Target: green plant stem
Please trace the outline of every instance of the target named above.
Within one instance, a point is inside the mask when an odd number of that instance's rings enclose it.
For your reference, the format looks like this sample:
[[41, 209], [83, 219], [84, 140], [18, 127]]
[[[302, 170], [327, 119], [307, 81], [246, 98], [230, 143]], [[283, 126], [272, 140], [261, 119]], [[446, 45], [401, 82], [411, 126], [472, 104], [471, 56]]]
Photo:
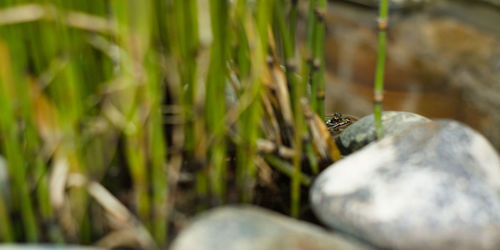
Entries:
[[383, 135], [382, 122], [383, 100], [384, 77], [386, 56], [386, 33], [388, 18], [388, 0], [381, 0], [379, 12], [378, 27], [378, 46], [375, 78], [374, 95], [374, 113], [376, 130], [377, 138], [381, 139]]
[[10, 242], [14, 241], [14, 237], [13, 233], [10, 219], [8, 215], [8, 212], [6, 204], [2, 194], [0, 192], [0, 241], [3, 242]]
[[[20, 211], [21, 219], [25, 234], [26, 240], [30, 242], [37, 242], [39, 235], [34, 210], [29, 191], [28, 181], [26, 183], [27, 175], [27, 167], [24, 160], [23, 148], [19, 141], [19, 128], [16, 123], [15, 105], [16, 95], [13, 82], [21, 79], [15, 79], [12, 73], [16, 72], [15, 65], [11, 65], [10, 56], [7, 44], [0, 40], [0, 76], [0, 110], [2, 110], [2, 114], [0, 117], [0, 134], [1, 142], [0, 146], [5, 154], [8, 163], [8, 170], [13, 181], [13, 194], [15, 194], [15, 200]], [[10, 227], [11, 223], [7, 220], [2, 226], [3, 230], [7, 233], [6, 238], [12, 238]]]
[[210, 11], [213, 41], [211, 46], [210, 65], [208, 75], [206, 90], [206, 107], [205, 117], [209, 131], [214, 137], [214, 143], [209, 151], [210, 159], [209, 167], [210, 171], [210, 182], [212, 191], [217, 199], [217, 202], [223, 202], [226, 191], [225, 179], [226, 173], [226, 169], [225, 114], [226, 110], [225, 91], [227, 72], [226, 66], [228, 41], [228, 20], [229, 4], [227, 0], [218, 1], [216, 0], [210, 0]]
[[[297, 174], [293, 166], [289, 163], [274, 155], [267, 155], [263, 157], [265, 158], [264, 159], [275, 168], [282, 173], [285, 174], [291, 178], [295, 178], [293, 176]], [[304, 174], [300, 172], [299, 173], [299, 183], [305, 186], [310, 186], [311, 182], [311, 178]]]
[[148, 63], [148, 77], [148, 85], [150, 105], [152, 111], [151, 118], [148, 124], [148, 147], [150, 150], [152, 193], [152, 205], [153, 211], [152, 225], [152, 234], [156, 242], [160, 246], [166, 246], [168, 229], [168, 208], [167, 204], [168, 200], [168, 186], [166, 168], [167, 164], [166, 160], [167, 150], [167, 146], [164, 140], [163, 126], [161, 112], [161, 105], [163, 98], [164, 89], [159, 76], [156, 61], [158, 61], [154, 53], [151, 53]]
[[251, 65], [251, 72], [250, 79], [243, 81], [243, 91], [240, 100], [240, 104], [245, 103], [250, 103], [247, 108], [242, 107], [243, 108], [239, 123], [240, 135], [241, 139], [238, 150], [238, 168], [239, 176], [238, 180], [240, 189], [243, 193], [241, 195], [243, 202], [249, 202], [253, 200], [254, 187], [257, 170], [255, 164], [255, 159], [257, 156], [257, 147], [256, 142], [260, 134], [260, 129], [259, 124], [261, 120], [262, 113], [262, 109], [259, 97], [261, 96], [262, 90], [262, 80], [261, 76], [266, 66], [266, 57], [268, 53], [268, 31], [272, 18], [273, 7], [274, 1], [257, 1], [257, 14], [256, 18], [257, 26], [257, 32], [248, 34], [246, 37], [257, 37], [256, 41], [252, 41], [257, 45], [250, 50], [252, 64]]
[[318, 160], [316, 157], [313, 146], [310, 142], [303, 144], [306, 146], [304, 146], [308, 160], [312, 170], [313, 174], [318, 174], [319, 172]]
[[293, 171], [290, 189], [291, 201], [291, 207], [290, 212], [293, 217], [297, 217], [299, 213], [300, 199], [301, 165], [301, 158], [303, 147], [302, 138], [305, 131], [303, 118], [303, 114], [299, 100], [304, 96], [305, 90], [305, 84], [297, 78], [297, 65], [295, 49], [295, 38], [297, 1], [293, 1], [289, 15], [290, 19], [288, 29], [286, 26], [284, 8], [281, 6], [286, 3], [275, 1], [275, 16], [281, 36], [282, 45], [284, 52], [287, 80], [291, 97], [291, 104], [294, 114], [294, 122], [293, 126], [294, 132], [293, 145], [295, 153], [292, 161], [293, 163]]
[[[147, 227], [151, 227], [151, 196], [148, 190], [150, 179], [150, 174], [148, 166], [147, 137], [147, 130], [144, 126], [144, 121], [140, 118], [144, 115], [141, 107], [146, 106], [147, 101], [145, 95], [147, 91], [148, 76], [147, 72], [138, 73], [137, 69], [139, 64], [141, 69], [146, 65], [148, 51], [150, 47], [152, 27], [150, 18], [152, 7], [152, 3], [148, 1], [140, 2], [128, 1], [130, 2], [112, 2], [113, 14], [118, 27], [117, 38], [119, 45], [126, 49], [119, 55], [123, 58], [120, 62], [121, 69], [120, 73], [126, 88], [117, 95], [122, 102], [119, 108], [125, 119], [125, 126], [122, 128], [125, 135], [125, 155], [134, 187], [135, 205], [140, 218], [143, 220]], [[122, 101], [128, 98], [127, 102]]]
[[324, 89], [325, 81], [324, 76], [325, 72], [324, 65], [324, 48], [325, 26], [326, 4], [326, 0], [310, 0], [308, 13], [306, 45], [307, 75], [311, 86], [310, 99], [311, 107], [320, 117], [324, 117], [324, 101], [325, 93]]
[[314, 12], [316, 20], [315, 24], [313, 57], [312, 78], [312, 86], [311, 91], [314, 95], [315, 98], [312, 98], [311, 101], [313, 109], [320, 117], [324, 117], [324, 113], [325, 85], [325, 66], [324, 47], [325, 31], [326, 27], [325, 23], [326, 9], [326, 0], [317, 0], [317, 3]]
[[[200, 111], [194, 109], [196, 100], [195, 99], [197, 85], [196, 76], [197, 67], [196, 60], [196, 55], [199, 49], [198, 19], [197, 2], [190, 0], [188, 1], [173, 1], [174, 12], [172, 13], [174, 17], [172, 21], [175, 31], [173, 39], [174, 43], [174, 51], [177, 56], [179, 72], [181, 79], [181, 93], [179, 93], [180, 99], [183, 109], [183, 115], [186, 122], [184, 127], [185, 141], [185, 150], [190, 154], [194, 154], [195, 147], [198, 143], [198, 139], [195, 135], [194, 128], [194, 122], [200, 118], [195, 115], [200, 115]], [[214, 4], [211, 1], [211, 6]]]
[[297, 20], [298, 0], [291, 0], [291, 6], [289, 16], [289, 30], [291, 46], [293, 48], [295, 48], [296, 42], [296, 32]]

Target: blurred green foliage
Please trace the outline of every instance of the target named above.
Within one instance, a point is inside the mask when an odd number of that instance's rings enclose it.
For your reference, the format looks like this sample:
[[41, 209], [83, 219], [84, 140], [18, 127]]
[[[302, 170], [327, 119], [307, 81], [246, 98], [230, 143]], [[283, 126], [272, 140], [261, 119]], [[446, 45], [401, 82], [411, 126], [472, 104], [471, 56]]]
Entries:
[[[165, 247], [168, 243], [168, 230], [176, 220], [176, 202], [181, 201], [179, 183], [185, 182], [187, 172], [198, 197], [205, 197], [202, 208], [234, 201], [253, 202], [257, 183], [266, 182], [266, 171], [277, 171], [290, 177], [290, 214], [297, 216], [300, 210], [300, 185], [310, 183], [301, 170], [305, 158], [316, 172], [320, 159], [336, 159], [340, 157], [334, 146], [325, 144], [319, 133], [325, 132], [307, 107], [310, 102], [312, 110], [324, 116], [324, 21], [326, 0], [311, 0], [301, 5], [297, 0], [212, 0], [116, 1], [84, 0], [80, 1], [46, 0], [42, 1], [2, 0], [0, 6], [0, 153], [7, 161], [11, 189], [0, 193], [0, 242], [16, 241], [97, 244], [107, 247], [122, 244], [116, 237], [132, 232], [138, 245], [144, 248]], [[305, 22], [306, 34], [297, 34], [297, 26]]]

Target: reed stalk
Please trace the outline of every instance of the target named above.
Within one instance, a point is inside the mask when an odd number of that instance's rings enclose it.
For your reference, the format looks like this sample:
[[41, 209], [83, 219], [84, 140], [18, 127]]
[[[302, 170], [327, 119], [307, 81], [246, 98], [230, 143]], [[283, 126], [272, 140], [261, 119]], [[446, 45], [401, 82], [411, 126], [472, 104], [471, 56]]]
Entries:
[[381, 0], [379, 8], [378, 29], [378, 45], [376, 67], [375, 75], [374, 92], [374, 111], [375, 123], [377, 138], [382, 138], [383, 134], [382, 129], [383, 94], [384, 82], [386, 47], [386, 37], [388, 22], [388, 0]]
[[[35, 209], [29, 194], [29, 187], [26, 181], [29, 175], [28, 170], [24, 161], [23, 146], [17, 138], [22, 134], [16, 121], [17, 117], [16, 111], [17, 99], [18, 94], [15, 87], [12, 83], [17, 80], [21, 84], [25, 84], [22, 79], [17, 79], [17, 65], [12, 65], [11, 60], [12, 56], [9, 52], [9, 44], [1, 40], [0, 41], [0, 109], [2, 113], [0, 120], [0, 136], [2, 143], [0, 146], [2, 148], [7, 160], [8, 171], [12, 179], [12, 189], [14, 193], [11, 194], [12, 202], [11, 206], [20, 210], [22, 224], [25, 229], [25, 240], [31, 242], [36, 242], [39, 237], [39, 232], [35, 215]], [[2, 229], [5, 233], [5, 240], [13, 240], [11, 223], [8, 218], [5, 223], [2, 223]], [[7, 207], [3, 203], [2, 207]], [[7, 216], [4, 213], [3, 217]]]
[[[268, 155], [264, 157], [266, 160], [268, 162], [274, 167], [291, 178], [298, 178], [294, 176], [297, 175], [294, 166], [287, 162], [273, 155]], [[306, 186], [310, 186], [311, 182], [311, 178], [300, 172], [298, 176], [299, 184]]]
[[161, 105], [163, 101], [163, 95], [158, 93], [165, 92], [160, 77], [157, 63], [158, 58], [152, 54], [148, 62], [154, 64], [149, 67], [148, 76], [149, 76], [148, 87], [148, 99], [152, 111], [147, 130], [148, 136], [148, 147], [150, 151], [151, 177], [152, 197], [152, 207], [151, 228], [152, 234], [157, 244], [161, 246], [165, 246], [167, 242], [168, 228], [168, 190], [168, 181], [166, 172], [167, 160], [167, 146], [164, 139], [164, 132], [162, 127], [163, 121], [161, 110]]
[[324, 112], [325, 108], [324, 106], [325, 92], [325, 69], [324, 42], [326, 26], [325, 22], [326, 14], [326, 0], [317, 0], [317, 4], [314, 11], [315, 16], [316, 20], [315, 25], [315, 31], [313, 56], [313, 61], [312, 86], [311, 90], [314, 94], [315, 98], [311, 98], [311, 102], [315, 104], [312, 105], [314, 111], [321, 117], [325, 116]]
[[296, 34], [297, 19], [298, 7], [298, 0], [291, 0], [291, 3], [288, 21], [289, 25], [288, 25], [290, 37], [291, 45], [291, 47], [295, 49], [294, 50], [295, 52], [296, 42], [297, 37]]
[[[147, 82], [147, 76], [143, 70], [142, 65], [144, 61], [149, 44], [150, 26], [148, 19], [145, 15], [151, 8], [149, 1], [145, 1], [144, 4], [123, 4], [116, 2], [111, 3], [112, 11], [117, 29], [116, 39], [119, 46], [126, 49], [121, 51], [120, 71], [117, 77], [124, 87], [123, 91], [116, 93], [116, 96], [119, 101], [115, 104], [124, 118], [123, 131], [125, 135], [125, 145], [127, 165], [130, 172], [134, 187], [134, 204], [140, 218], [146, 221], [148, 226], [150, 217], [151, 205], [151, 198], [148, 190], [149, 174], [147, 168], [146, 136], [147, 132], [144, 126], [141, 111], [138, 107], [142, 106], [144, 86]], [[136, 15], [140, 18], [132, 18], [132, 15]], [[127, 102], [120, 101], [128, 98]]]
[[240, 184], [242, 188], [242, 198], [243, 202], [251, 202], [254, 197], [254, 188], [256, 184], [256, 179], [257, 169], [255, 164], [257, 156], [257, 140], [261, 135], [260, 128], [260, 124], [262, 116], [262, 106], [260, 98], [263, 91], [263, 80], [262, 75], [265, 74], [269, 46], [269, 35], [268, 33], [273, 15], [275, 1], [261, 1], [257, 1], [257, 5], [255, 10], [256, 16], [254, 28], [249, 29], [246, 37], [254, 37], [255, 41], [244, 41], [243, 44], [247, 43], [255, 45], [249, 47], [250, 60], [253, 62], [250, 68], [250, 74], [248, 80], [242, 82], [242, 92], [240, 104], [248, 103], [248, 107], [241, 106], [240, 108], [244, 108], [240, 117], [240, 135], [242, 139], [239, 148], [239, 171], [242, 175]]
[[228, 59], [227, 49], [229, 45], [228, 26], [229, 3], [225, 0], [222, 1], [210, 0], [210, 10], [212, 34], [213, 41], [210, 50], [210, 64], [208, 74], [206, 90], [205, 117], [209, 131], [213, 136], [213, 144], [209, 150], [209, 161], [210, 179], [211, 190], [217, 199], [216, 202], [221, 203], [224, 199], [226, 191], [225, 179], [226, 173], [226, 150], [227, 150], [225, 138], [226, 130], [225, 122], [226, 104], [225, 93], [227, 74], [226, 60]]
[[[203, 113], [203, 109], [199, 111], [200, 107], [195, 107], [196, 100], [197, 78], [197, 68], [196, 55], [199, 50], [198, 15], [197, 5], [196, 1], [178, 1], [172, 1], [173, 9], [171, 13], [172, 16], [169, 20], [171, 25], [167, 28], [173, 29], [172, 36], [169, 40], [172, 45], [172, 53], [176, 56], [180, 78], [181, 87], [179, 95], [180, 99], [180, 103], [183, 109], [182, 113], [185, 123], [184, 125], [185, 137], [184, 149], [191, 155], [195, 154], [194, 150], [199, 141], [194, 131], [195, 123]], [[211, 2], [211, 6], [214, 4]]]
[[293, 164], [293, 171], [290, 189], [291, 203], [290, 214], [295, 217], [297, 217], [299, 212], [300, 196], [301, 157], [303, 148], [302, 142], [304, 131], [302, 111], [299, 100], [304, 96], [305, 90], [305, 85], [298, 78], [298, 66], [295, 47], [296, 41], [296, 29], [297, 1], [291, 1], [288, 24], [286, 22], [286, 15], [285, 11], [286, 1], [275, 1], [275, 16], [280, 36], [281, 46], [284, 52], [284, 60], [288, 86], [291, 97], [291, 104], [294, 115], [293, 131], [294, 131], [293, 141], [294, 149], [294, 156], [292, 160]]
[[306, 72], [308, 76], [310, 85], [310, 101], [312, 109], [322, 117], [324, 117], [325, 80], [324, 77], [325, 72], [324, 63], [324, 41], [326, 25], [325, 26], [326, 6], [326, 0], [311, 0], [309, 3], [306, 40], [307, 66], [308, 68]]
[[13, 242], [14, 240], [14, 235], [12, 227], [12, 224], [8, 215], [8, 209], [5, 202], [5, 199], [1, 193], [0, 195], [0, 218], [1, 222], [0, 227], [0, 240], [3, 242]]

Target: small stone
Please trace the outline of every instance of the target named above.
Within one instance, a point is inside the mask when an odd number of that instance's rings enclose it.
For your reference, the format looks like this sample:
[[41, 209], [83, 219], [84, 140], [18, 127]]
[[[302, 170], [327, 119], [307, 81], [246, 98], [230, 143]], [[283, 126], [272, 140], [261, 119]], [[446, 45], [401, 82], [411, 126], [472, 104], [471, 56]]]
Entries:
[[320, 220], [328, 226], [354, 235], [381, 248], [394, 249], [500, 249], [500, 160], [498, 155], [486, 139], [475, 131], [457, 122], [445, 120], [420, 124], [394, 134], [368, 146], [333, 165], [320, 174], [310, 190], [310, 197], [313, 210]]
[[323, 250], [344, 249], [350, 250], [359, 249], [370, 249], [358, 243], [340, 236], [336, 234], [328, 232], [316, 226], [280, 215], [276, 213], [255, 207], [247, 206], [240, 206], [236, 207], [228, 207], [218, 208], [207, 212], [199, 217], [185, 230], [177, 237], [172, 246], [171, 250], [273, 250], [277, 249], [298, 250], [302, 250], [319, 249]]
[[[345, 129], [336, 140], [336, 142], [342, 154], [347, 155], [361, 148], [377, 139], [375, 127], [374, 114], [363, 117]], [[419, 123], [431, 121], [429, 119], [414, 113], [394, 111], [387, 111], [382, 113], [382, 120], [383, 136], [390, 135]]]
[[[390, 8], [402, 9], [406, 9], [411, 8], [422, 6], [426, 4], [428, 4], [432, 2], [431, 0], [390, 0], [389, 3]], [[346, 1], [367, 6], [374, 8], [376, 8], [379, 6], [380, 2], [379, 0], [346, 0]]]

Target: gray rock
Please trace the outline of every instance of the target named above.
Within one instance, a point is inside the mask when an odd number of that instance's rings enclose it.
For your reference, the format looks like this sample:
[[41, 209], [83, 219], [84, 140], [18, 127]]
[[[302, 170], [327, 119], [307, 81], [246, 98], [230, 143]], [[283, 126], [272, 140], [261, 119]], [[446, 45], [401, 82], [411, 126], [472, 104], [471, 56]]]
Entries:
[[177, 237], [172, 246], [171, 250], [273, 250], [277, 249], [298, 250], [306, 250], [319, 249], [323, 250], [344, 249], [370, 249], [360, 244], [344, 238], [333, 233], [329, 233], [318, 227], [259, 208], [247, 206], [241, 206], [237, 207], [230, 207], [218, 208], [208, 212], [200, 216], [185, 230]]
[[[336, 142], [343, 155], [346, 155], [357, 150], [370, 143], [376, 140], [376, 135], [374, 118], [373, 114], [362, 118], [352, 125], [348, 127], [337, 137]], [[428, 119], [415, 113], [392, 111], [385, 111], [382, 116], [383, 134], [385, 136], [390, 135], [419, 123], [431, 121]]]
[[500, 163], [499, 156], [485, 138], [471, 129], [457, 122], [451, 121], [435, 121], [412, 127], [367, 146], [326, 169], [317, 179], [310, 191], [310, 197], [314, 211], [321, 221], [333, 228], [350, 233], [379, 247], [393, 249], [500, 249]]
[[[403, 9], [421, 6], [432, 2], [432, 0], [390, 0], [388, 5], [392, 8]], [[368, 6], [373, 8], [377, 8], [380, 4], [380, 0], [347, 0], [348, 2], [352, 2], [363, 5]]]

